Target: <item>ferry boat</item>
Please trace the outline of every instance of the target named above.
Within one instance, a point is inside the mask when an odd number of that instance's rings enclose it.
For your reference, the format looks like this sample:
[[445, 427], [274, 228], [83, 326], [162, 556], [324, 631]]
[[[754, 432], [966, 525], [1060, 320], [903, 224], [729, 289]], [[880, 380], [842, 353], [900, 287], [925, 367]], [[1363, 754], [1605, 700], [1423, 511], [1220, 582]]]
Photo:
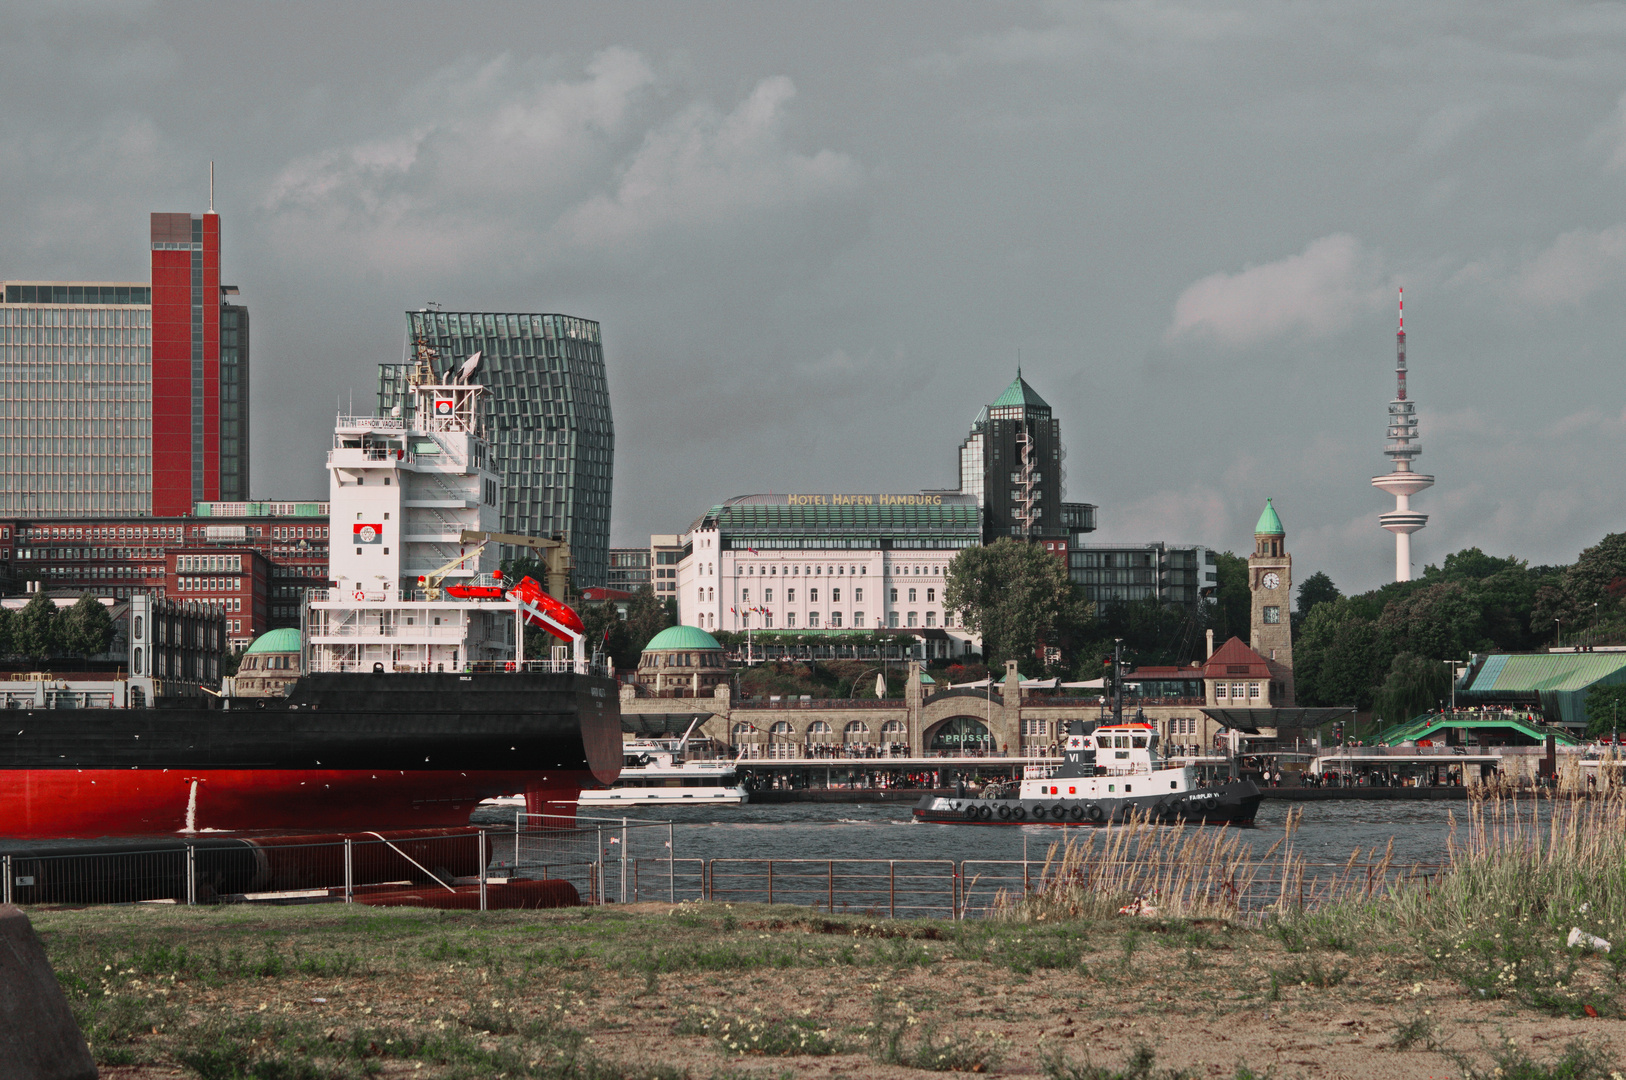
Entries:
[[609, 789], [583, 789], [578, 800], [580, 806], [606, 807], [651, 803], [678, 805], [706, 804], [737, 805], [748, 802], [748, 792], [739, 779], [734, 761], [709, 755], [705, 746], [692, 743], [687, 735], [681, 739], [642, 739], [626, 742], [620, 778]]
[[917, 819], [928, 822], [997, 825], [1042, 824], [1103, 826], [1127, 821], [1134, 817], [1161, 823], [1249, 825], [1253, 822], [1263, 793], [1251, 780], [1209, 778], [1196, 766], [1165, 767], [1156, 730], [1150, 723], [1116, 721], [1089, 729], [1081, 721], [1072, 723], [1061, 764], [1027, 766], [1019, 783], [989, 785], [976, 797], [923, 797], [912, 813]]
[[[159, 640], [168, 627], [132, 625], [129, 707], [5, 710], [5, 738], [0, 741], [0, 838], [79, 838], [280, 829], [331, 831], [462, 826], [482, 798], [518, 791], [532, 813], [574, 814], [581, 788], [615, 781], [622, 763], [618, 688], [603, 657], [587, 657], [579, 620], [528, 578], [516, 584], [501, 581], [491, 543], [526, 540], [495, 533], [502, 488], [479, 417], [480, 386], [471, 381], [476, 356], [457, 372], [436, 371], [432, 352], [420, 343], [411, 383], [411, 417], [339, 416], [328, 460], [332, 531], [330, 587], [306, 594], [299, 676], [279, 698], [160, 698], [141, 641]], [[525, 658], [521, 623], [543, 626], [561, 641], [548, 658]], [[439, 588], [442, 577], [468, 588]]]

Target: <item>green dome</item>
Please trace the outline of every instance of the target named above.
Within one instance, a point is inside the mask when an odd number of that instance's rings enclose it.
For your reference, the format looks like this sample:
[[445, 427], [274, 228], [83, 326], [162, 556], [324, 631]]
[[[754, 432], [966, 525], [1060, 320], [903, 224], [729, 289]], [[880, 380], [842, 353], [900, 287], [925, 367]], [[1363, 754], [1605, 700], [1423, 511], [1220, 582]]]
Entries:
[[935, 679], [924, 671], [921, 671], [920, 681], [922, 685], [935, 685]]
[[246, 649], [246, 654], [300, 652], [302, 644], [300, 630], [293, 628], [279, 628], [261, 635]]
[[1267, 504], [1257, 523], [1255, 531], [1255, 535], [1286, 535], [1279, 517], [1273, 507], [1272, 500], [1267, 498]]
[[700, 628], [684, 625], [677, 625], [666, 629], [657, 634], [645, 647], [645, 651], [678, 650], [721, 650], [721, 645], [710, 634]]

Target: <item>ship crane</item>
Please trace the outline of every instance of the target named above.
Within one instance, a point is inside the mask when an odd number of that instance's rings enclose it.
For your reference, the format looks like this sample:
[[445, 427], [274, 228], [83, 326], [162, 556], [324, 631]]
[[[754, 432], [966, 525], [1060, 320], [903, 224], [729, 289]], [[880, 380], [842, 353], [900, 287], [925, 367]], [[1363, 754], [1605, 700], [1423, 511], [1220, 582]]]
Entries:
[[577, 613], [563, 602], [568, 586], [571, 561], [569, 543], [563, 540], [487, 531], [463, 530], [458, 537], [462, 544], [475, 544], [473, 551], [465, 550], [456, 558], [420, 577], [419, 583], [430, 599], [440, 599], [442, 581], [448, 573], [478, 555], [490, 543], [500, 543], [525, 548], [540, 555], [545, 567], [546, 590], [527, 575], [513, 585], [473, 586], [452, 586], [445, 591], [463, 598], [507, 598], [515, 603], [518, 616], [516, 628], [516, 658], [524, 663], [523, 623], [536, 626], [571, 646], [574, 662], [578, 667], [585, 658], [585, 627]]

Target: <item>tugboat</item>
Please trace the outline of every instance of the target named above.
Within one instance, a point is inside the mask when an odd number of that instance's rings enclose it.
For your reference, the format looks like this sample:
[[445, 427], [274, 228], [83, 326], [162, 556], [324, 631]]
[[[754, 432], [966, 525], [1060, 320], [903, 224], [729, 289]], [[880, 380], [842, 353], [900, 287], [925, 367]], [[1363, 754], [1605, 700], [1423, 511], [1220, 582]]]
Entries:
[[[1020, 783], [990, 784], [976, 797], [923, 797], [912, 812], [918, 820], [937, 823], [1103, 825], [1122, 823], [1134, 817], [1161, 823], [1252, 825], [1263, 793], [1250, 779], [1207, 780], [1195, 766], [1164, 767], [1156, 729], [1144, 720], [1123, 721], [1121, 689], [1115, 694], [1113, 722], [1092, 727], [1081, 720], [1070, 723], [1062, 764], [1026, 766]], [[1114, 658], [1114, 683], [1122, 685]]]

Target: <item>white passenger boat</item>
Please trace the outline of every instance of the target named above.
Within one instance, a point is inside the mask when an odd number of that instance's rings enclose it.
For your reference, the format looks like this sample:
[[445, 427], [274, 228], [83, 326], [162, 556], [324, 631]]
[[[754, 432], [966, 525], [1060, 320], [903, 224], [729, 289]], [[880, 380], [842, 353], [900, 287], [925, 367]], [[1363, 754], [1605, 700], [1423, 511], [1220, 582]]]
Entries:
[[711, 804], [736, 805], [748, 802], [748, 793], [739, 780], [734, 761], [715, 754], [709, 740], [691, 740], [687, 734], [681, 739], [640, 739], [627, 742], [624, 747], [624, 763], [619, 779], [608, 789], [585, 789], [580, 793], [578, 804], [583, 807], [624, 806], [630, 804]]

